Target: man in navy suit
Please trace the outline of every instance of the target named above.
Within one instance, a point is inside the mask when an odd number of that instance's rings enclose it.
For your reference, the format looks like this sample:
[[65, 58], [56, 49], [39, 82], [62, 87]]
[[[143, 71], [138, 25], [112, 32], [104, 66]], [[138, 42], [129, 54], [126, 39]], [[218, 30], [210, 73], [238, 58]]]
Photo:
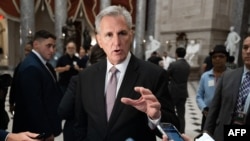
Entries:
[[178, 47], [175, 52], [176, 56], [176, 61], [170, 64], [168, 70], [167, 70], [169, 77], [170, 81], [169, 88], [170, 93], [172, 97], [180, 123], [180, 132], [183, 133], [185, 132], [185, 106], [186, 100], [188, 96], [188, 89], [187, 87], [188, 77], [190, 73], [190, 66], [186, 60], [184, 58], [186, 54], [186, 49], [182, 47]]
[[15, 97], [16, 106], [15, 104], [15, 111], [13, 123], [13, 132], [16, 133], [26, 131], [30, 131], [36, 133], [45, 133], [44, 139], [49, 141], [53, 141], [54, 137], [58, 136], [61, 132], [61, 120], [57, 112], [58, 106], [60, 102], [62, 95], [55, 76], [55, 72], [47, 62], [52, 58], [55, 52], [55, 43], [56, 37], [52, 34], [45, 30], [41, 30], [35, 33], [33, 44], [33, 51], [27, 55], [21, 64], [16, 74], [15, 84], [16, 84], [14, 88], [16, 92]]
[[217, 141], [225, 141], [224, 137], [225, 125], [241, 125], [250, 126], [250, 94], [249, 96], [250, 88], [248, 84], [246, 88], [247, 94], [240, 103], [238, 100], [240, 93], [241, 87], [244, 83], [243, 81], [247, 76], [250, 70], [250, 35], [247, 35], [243, 42], [241, 56], [242, 54], [242, 59], [244, 64], [243, 66], [233, 70], [224, 72], [221, 77], [218, 81], [216, 87], [214, 95], [205, 123], [204, 127], [204, 131], [209, 133]]
[[[97, 34], [96, 38], [100, 46], [106, 54], [107, 58], [94, 64], [80, 72], [77, 84], [76, 104], [76, 109], [77, 125], [83, 128], [86, 134], [85, 138], [82, 140], [107, 141], [122, 141], [131, 138], [137, 141], [156, 141], [155, 131], [157, 131], [155, 127], [160, 121], [165, 122], [170, 122], [178, 127], [178, 120], [175, 114], [171, 98], [168, 91], [168, 83], [165, 70], [149, 62], [137, 58], [130, 52], [133, 39], [132, 21], [130, 13], [123, 7], [119, 6], [109, 6], [103, 10], [97, 15], [95, 25]], [[108, 118], [106, 110], [107, 106], [105, 100], [108, 94], [106, 94], [108, 82], [111, 76], [109, 70], [113, 67], [119, 70], [116, 74], [117, 79], [116, 96], [115, 102], [109, 118]]]

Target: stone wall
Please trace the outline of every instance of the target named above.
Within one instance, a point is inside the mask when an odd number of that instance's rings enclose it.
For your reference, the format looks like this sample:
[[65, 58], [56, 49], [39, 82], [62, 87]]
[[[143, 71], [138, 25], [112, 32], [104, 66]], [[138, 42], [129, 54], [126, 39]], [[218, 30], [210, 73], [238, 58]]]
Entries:
[[[230, 11], [232, 0], [188, 0], [190, 1], [182, 0], [157, 0], [157, 9], [158, 9], [157, 13], [156, 22], [156, 31], [157, 35], [156, 38], [160, 40], [162, 44], [161, 51], [169, 51], [171, 56], [173, 57], [176, 46], [176, 42], [177, 32], [185, 32], [189, 40], [195, 40], [199, 42], [201, 47], [199, 51], [198, 61], [200, 66], [204, 59], [208, 54], [210, 49], [214, 47], [217, 44], [224, 44], [226, 38], [229, 31], [230, 23]], [[195, 71], [197, 75], [197, 68], [196, 67]], [[168, 44], [165, 44], [167, 40]], [[171, 46], [171, 49], [168, 48]]]

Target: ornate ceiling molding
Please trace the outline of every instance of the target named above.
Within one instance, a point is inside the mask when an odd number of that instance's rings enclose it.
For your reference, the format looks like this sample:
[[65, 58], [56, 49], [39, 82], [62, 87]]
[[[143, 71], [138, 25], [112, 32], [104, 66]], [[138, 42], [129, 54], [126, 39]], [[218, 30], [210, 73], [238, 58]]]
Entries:
[[[67, 5], [68, 9], [67, 10], [68, 18], [72, 18], [74, 22], [75, 21], [83, 15], [85, 16], [86, 20], [93, 29], [95, 18], [100, 8], [100, 0], [67, 0]], [[0, 5], [0, 14], [4, 15], [5, 18], [16, 21], [20, 21], [20, 0], [1, 0]], [[44, 10], [48, 10], [49, 15], [53, 22], [55, 13], [54, 15], [55, 0], [35, 0], [35, 13], [41, 8], [42, 12]], [[111, 4], [114, 5], [121, 5], [127, 8], [128, 10], [132, 15], [133, 19], [133, 23], [135, 23], [136, 7], [136, 0], [123, 0], [125, 1], [117, 0], [111, 0]]]

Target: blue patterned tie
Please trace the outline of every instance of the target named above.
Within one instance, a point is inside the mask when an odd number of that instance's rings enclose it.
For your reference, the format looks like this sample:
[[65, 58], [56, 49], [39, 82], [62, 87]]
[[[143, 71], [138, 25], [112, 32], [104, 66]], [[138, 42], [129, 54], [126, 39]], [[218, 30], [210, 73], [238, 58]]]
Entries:
[[236, 104], [237, 108], [236, 106], [236, 112], [242, 112], [243, 110], [244, 105], [247, 97], [249, 93], [250, 83], [250, 72], [247, 72], [245, 77], [239, 90], [239, 95], [237, 101], [237, 106]]

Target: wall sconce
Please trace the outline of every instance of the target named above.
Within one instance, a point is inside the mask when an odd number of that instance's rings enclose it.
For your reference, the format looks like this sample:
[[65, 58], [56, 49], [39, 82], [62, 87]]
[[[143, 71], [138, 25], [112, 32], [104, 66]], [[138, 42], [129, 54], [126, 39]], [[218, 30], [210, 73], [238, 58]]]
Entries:
[[61, 37], [59, 38], [63, 40], [64, 40], [66, 35], [65, 33], [62, 33]]
[[28, 30], [27, 38], [30, 40], [32, 40], [33, 36], [33, 34], [31, 29]]

